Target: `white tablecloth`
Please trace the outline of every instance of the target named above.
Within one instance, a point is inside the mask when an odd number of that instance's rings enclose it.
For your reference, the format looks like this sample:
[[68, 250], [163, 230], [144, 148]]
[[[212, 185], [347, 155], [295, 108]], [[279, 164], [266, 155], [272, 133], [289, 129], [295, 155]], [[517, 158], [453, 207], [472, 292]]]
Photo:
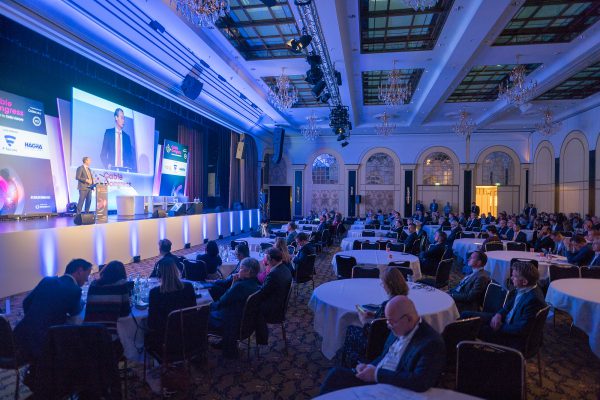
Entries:
[[[467, 262], [467, 254], [480, 249], [483, 249], [483, 243], [485, 239], [476, 239], [466, 238], [464, 239], [456, 239], [453, 243], [452, 249], [454, 254], [459, 258], [463, 260], [466, 265]], [[504, 250], [506, 250], [506, 241], [502, 241], [504, 246]]]
[[475, 400], [479, 398], [446, 389], [432, 388], [422, 393], [414, 392], [409, 390], [386, 384], [366, 384], [363, 386], [353, 387], [340, 390], [323, 395], [315, 398], [315, 400], [380, 400], [384, 399], [405, 400], [431, 400], [435, 399], [456, 400]]
[[[406, 253], [381, 250], [349, 250], [336, 253], [336, 255], [351, 256], [355, 258], [358, 265], [363, 265], [367, 267], [377, 267], [380, 271], [380, 275], [387, 269], [389, 262], [396, 261], [409, 261], [411, 269], [413, 272], [413, 278], [415, 281], [422, 278], [419, 259], [416, 256]], [[332, 260], [332, 265], [334, 273], [337, 275], [337, 268], [335, 254]]]
[[[322, 338], [322, 353], [329, 359], [333, 358], [337, 350], [342, 348], [347, 327], [351, 325], [361, 326], [355, 306], [366, 304], [380, 304], [388, 298], [379, 279], [360, 279], [356, 278], [332, 281], [319, 286], [314, 291], [309, 302], [309, 306], [314, 313], [314, 329]], [[430, 287], [425, 288], [421, 285], [409, 283], [410, 290], [408, 295], [415, 304], [418, 314], [437, 331], [441, 333], [446, 325], [456, 320], [460, 316], [453, 299], [446, 293]]]
[[344, 251], [352, 250], [353, 244], [355, 240], [357, 240], [361, 242], [369, 241], [374, 242], [378, 240], [389, 240], [395, 243], [395, 239], [392, 239], [384, 237], [358, 237], [356, 238], [346, 238], [342, 239], [340, 247]]
[[[238, 260], [231, 251], [228, 258], [222, 258], [222, 265], [218, 267], [218, 271], [219, 269], [224, 278], [229, 276], [238, 264]], [[195, 261], [198, 254], [204, 254], [201, 250], [200, 252], [195, 252], [185, 255], [186, 258], [190, 260]], [[255, 251], [250, 251], [250, 257], [254, 258], [261, 262], [264, 256], [262, 258], [259, 252]]]
[[595, 355], [600, 358], [600, 279], [562, 279], [551, 282], [545, 300], [556, 308], [568, 312], [572, 318], [574, 325], [581, 329], [588, 335], [590, 347]]
[[488, 257], [488, 261], [484, 268], [485, 270], [489, 272], [491, 278], [503, 286], [506, 286], [507, 279], [510, 278], [510, 260], [513, 258], [520, 258], [538, 260], [538, 268], [540, 275], [540, 279], [547, 279], [549, 276], [549, 266], [551, 263], [556, 264], [566, 264], [566, 257], [552, 256], [552, 260], [548, 261], [544, 256], [540, 257], [538, 253], [515, 251], [494, 251], [485, 253]]
[[[347, 237], [350, 238], [358, 238], [362, 237], [362, 233], [365, 229], [355, 229], [353, 230], [349, 230], [347, 233]], [[370, 231], [374, 231], [375, 233], [375, 237], [379, 237], [384, 236], [391, 231], [389, 230], [368, 230]]]

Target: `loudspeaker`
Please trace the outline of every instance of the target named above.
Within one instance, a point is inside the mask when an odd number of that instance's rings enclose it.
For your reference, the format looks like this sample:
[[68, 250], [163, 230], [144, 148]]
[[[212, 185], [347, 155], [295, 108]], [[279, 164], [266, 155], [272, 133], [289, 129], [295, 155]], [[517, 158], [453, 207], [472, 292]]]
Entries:
[[87, 225], [94, 224], [95, 222], [95, 215], [92, 213], [88, 213], [84, 214], [77, 214], [74, 218], [74, 223], [77, 225]]
[[201, 214], [203, 210], [203, 204], [201, 203], [192, 203], [188, 205], [186, 213], [189, 215], [197, 214]]
[[186, 213], [186, 208], [184, 204], [182, 203], [175, 203], [175, 205], [169, 210], [168, 215], [171, 216], [178, 216], [185, 215]]
[[160, 209], [156, 209], [153, 211], [152, 218], [166, 218], [167, 216], [166, 212], [164, 210]]
[[244, 142], [238, 142], [236, 152], [236, 159], [242, 160], [243, 158], [244, 146]]
[[185, 96], [193, 100], [197, 98], [201, 92], [203, 87], [203, 83], [190, 74], [188, 74], [184, 79], [181, 88]]
[[360, 204], [362, 200], [362, 196], [360, 195], [356, 195], [355, 198], [355, 204]]
[[278, 127], [273, 131], [273, 147], [274, 153], [272, 157], [272, 161], [276, 164], [280, 162], [282, 155], [284, 140], [285, 129]]

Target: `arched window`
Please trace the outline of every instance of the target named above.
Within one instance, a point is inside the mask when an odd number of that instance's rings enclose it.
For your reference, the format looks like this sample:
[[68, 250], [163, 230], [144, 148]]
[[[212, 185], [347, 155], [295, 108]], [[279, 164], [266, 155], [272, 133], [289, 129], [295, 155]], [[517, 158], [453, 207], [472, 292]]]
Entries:
[[389, 155], [380, 152], [374, 154], [369, 157], [366, 163], [366, 184], [371, 185], [393, 185], [395, 180], [394, 171], [394, 163], [392, 159]]
[[449, 185], [453, 184], [453, 177], [454, 167], [452, 159], [445, 153], [441, 152], [432, 152], [423, 160], [423, 185], [433, 185], [437, 184], [442, 185]]
[[495, 185], [499, 184], [504, 185], [511, 185], [514, 181], [514, 163], [511, 157], [506, 153], [501, 151], [497, 151], [489, 154], [484, 160], [482, 168], [483, 173], [482, 182], [485, 185]]
[[312, 167], [312, 176], [313, 184], [338, 184], [338, 179], [339, 171], [337, 159], [333, 155], [326, 153], [324, 153], [315, 158]]

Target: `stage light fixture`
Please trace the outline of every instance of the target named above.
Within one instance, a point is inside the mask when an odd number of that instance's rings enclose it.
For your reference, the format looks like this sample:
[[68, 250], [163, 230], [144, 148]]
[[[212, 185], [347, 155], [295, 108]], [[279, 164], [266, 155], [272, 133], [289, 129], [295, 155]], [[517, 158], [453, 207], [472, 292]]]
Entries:
[[319, 98], [326, 87], [326, 83], [322, 80], [321, 79], [311, 90], [311, 91], [316, 98]]
[[322, 103], [328, 103], [328, 102], [331, 97], [332, 96], [328, 93], [330, 92], [324, 92], [320, 97], [321, 104]]
[[305, 33], [298, 39], [299, 40], [293, 39], [292, 39], [285, 43], [289, 50], [296, 54], [300, 54], [311, 42], [312, 40], [312, 36]]
[[345, 147], [350, 143], [347, 141], [343, 141], [345, 142], [341, 143], [341, 147]]
[[336, 80], [337, 85], [340, 86], [342, 85], [342, 81], [341, 74], [339, 71], [334, 71], [334, 75]]
[[187, 249], [191, 248], [191, 243], [185, 243], [184, 248]]
[[139, 255], [137, 255], [133, 257], [133, 261], [134, 263], [138, 263], [141, 262], [141, 256]]
[[320, 56], [312, 53], [306, 58], [307, 60], [307, 61], [311, 67], [322, 64], [322, 60]]
[[306, 76], [305, 81], [313, 86], [323, 79], [323, 73], [320, 67], [317, 66], [313, 66], [306, 72]]

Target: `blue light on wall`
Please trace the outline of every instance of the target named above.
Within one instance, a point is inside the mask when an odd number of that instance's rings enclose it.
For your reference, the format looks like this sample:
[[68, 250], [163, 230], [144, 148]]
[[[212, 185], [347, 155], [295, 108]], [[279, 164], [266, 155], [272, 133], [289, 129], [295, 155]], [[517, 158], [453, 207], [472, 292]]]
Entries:
[[138, 222], [134, 222], [129, 225], [130, 229], [129, 235], [130, 237], [130, 246], [131, 256], [134, 257], [139, 255], [139, 243], [138, 226]]
[[222, 221], [222, 217], [221, 219], [222, 213], [219, 213], [218, 212], [217, 217], [218, 235], [221, 236], [222, 234], [222, 227], [221, 229]]
[[183, 243], [185, 244], [189, 243], [189, 221], [187, 215], [183, 220]]
[[257, 226], [260, 226], [261, 222], [260, 214], [260, 210], [257, 209], [256, 212], [257, 215], [256, 216]]
[[54, 276], [57, 274], [56, 243], [56, 238], [52, 230], [46, 230], [43, 234], [41, 238], [41, 253], [42, 266], [40, 273], [44, 276]]
[[230, 211], [229, 214], [229, 219], [230, 231], [230, 235], [232, 235], [234, 231], [234, 215], [233, 211]]
[[244, 229], [244, 211], [239, 211], [240, 223], [240, 230], [243, 231]]
[[207, 235], [207, 231], [206, 222], [205, 216], [202, 216], [201, 220], [202, 226], [203, 236], [202, 238], [203, 240], [206, 239]]
[[96, 265], [100, 265], [105, 264], [105, 240], [104, 229], [101, 228], [97, 226], [94, 230], [95, 256]]
[[165, 238], [166, 236], [166, 219], [162, 218], [164, 219], [159, 219], [159, 240], [161, 240]]

